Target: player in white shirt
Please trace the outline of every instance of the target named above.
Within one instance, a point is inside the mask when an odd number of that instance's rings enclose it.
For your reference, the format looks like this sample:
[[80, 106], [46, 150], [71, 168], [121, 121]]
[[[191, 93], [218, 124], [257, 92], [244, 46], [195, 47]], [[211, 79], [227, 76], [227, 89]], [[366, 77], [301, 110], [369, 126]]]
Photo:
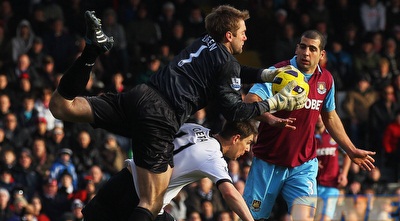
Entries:
[[[215, 183], [229, 207], [244, 221], [253, 220], [253, 219], [241, 195], [234, 186], [228, 172], [227, 163], [224, 157], [234, 160], [250, 150], [250, 146], [255, 140], [257, 133], [257, 128], [254, 121], [242, 121], [240, 122], [227, 122], [220, 133], [212, 136], [209, 129], [197, 124], [185, 123], [179, 130], [174, 141], [174, 158], [175, 166], [164, 199], [164, 206], [168, 205], [171, 200], [177, 195], [184, 186], [197, 181], [205, 177], [209, 178]], [[96, 196], [88, 204], [83, 210], [85, 221], [120, 220], [126, 221], [137, 205], [139, 201], [137, 194], [137, 180], [141, 178], [137, 176], [133, 160], [127, 160], [128, 166], [112, 178], [101, 188]], [[162, 210], [156, 220], [174, 220], [170, 215]]]

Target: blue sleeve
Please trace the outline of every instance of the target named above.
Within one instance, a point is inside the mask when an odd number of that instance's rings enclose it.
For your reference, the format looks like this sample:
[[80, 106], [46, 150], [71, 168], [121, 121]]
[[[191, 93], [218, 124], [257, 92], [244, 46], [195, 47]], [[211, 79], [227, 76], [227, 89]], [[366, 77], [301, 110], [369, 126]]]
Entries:
[[334, 111], [336, 107], [335, 102], [335, 86], [333, 82], [331, 89], [328, 92], [327, 96], [326, 96], [323, 108], [324, 111], [329, 112]]
[[272, 84], [270, 83], [256, 83], [258, 84], [254, 84], [249, 91], [249, 93], [251, 93], [255, 94], [261, 98], [262, 100], [266, 100], [268, 98], [273, 96], [272, 91]]

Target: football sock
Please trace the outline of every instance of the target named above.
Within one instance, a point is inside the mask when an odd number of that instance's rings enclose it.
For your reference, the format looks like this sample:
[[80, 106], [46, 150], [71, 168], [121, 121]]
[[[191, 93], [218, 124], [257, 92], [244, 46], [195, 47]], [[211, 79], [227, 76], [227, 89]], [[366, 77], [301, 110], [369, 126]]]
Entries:
[[98, 54], [96, 46], [90, 45], [86, 45], [80, 57], [78, 57], [70, 67], [63, 75], [58, 86], [57, 90], [60, 95], [66, 99], [71, 100], [82, 93], [85, 89], [87, 83], [90, 77], [90, 74], [95, 61], [99, 54]]
[[131, 215], [128, 221], [154, 221], [153, 216], [151, 212], [149, 210], [142, 207], [136, 207], [134, 211]]

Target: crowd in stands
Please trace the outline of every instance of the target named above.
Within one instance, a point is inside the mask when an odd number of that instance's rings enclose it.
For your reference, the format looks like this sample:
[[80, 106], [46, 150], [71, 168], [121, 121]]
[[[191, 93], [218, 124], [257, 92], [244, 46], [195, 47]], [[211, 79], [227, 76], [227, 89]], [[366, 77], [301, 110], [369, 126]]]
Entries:
[[[351, 138], [358, 147], [376, 151], [376, 169], [371, 172], [361, 171], [355, 164], [351, 167], [348, 186], [342, 190], [344, 195], [400, 194], [400, 189], [393, 188], [400, 180], [400, 48], [400, 0], [233, 0], [229, 1], [197, 0], [17, 0], [0, 0], [0, 221], [26, 220], [49, 221], [82, 220], [81, 208], [93, 197], [104, 182], [124, 167], [124, 159], [131, 156], [129, 139], [98, 129], [94, 129], [88, 124], [63, 122], [54, 118], [48, 108], [50, 97], [63, 73], [83, 50], [85, 33], [84, 12], [93, 9], [101, 19], [104, 32], [116, 40], [113, 49], [98, 58], [84, 95], [90, 96], [105, 92], [123, 92], [135, 85], [147, 81], [151, 75], [164, 66], [192, 40], [205, 32], [204, 23], [205, 15], [216, 5], [229, 4], [241, 9], [249, 10], [251, 18], [247, 22], [247, 41], [244, 50], [256, 52], [263, 66], [267, 67], [281, 60], [290, 59], [293, 55], [301, 33], [308, 29], [315, 29], [324, 34], [328, 41], [325, 58], [320, 65], [328, 69], [334, 77], [338, 111]], [[230, 213], [211, 180], [204, 179], [183, 190], [166, 209], [179, 221], [190, 220], [232, 220], [238, 218]], [[236, 161], [229, 161], [229, 170], [236, 187], [242, 192], [250, 166], [251, 153]], [[211, 106], [196, 113], [191, 120], [209, 127], [216, 133], [221, 127], [224, 121], [216, 109]], [[278, 203], [271, 220], [282, 220], [286, 213], [284, 205]]]

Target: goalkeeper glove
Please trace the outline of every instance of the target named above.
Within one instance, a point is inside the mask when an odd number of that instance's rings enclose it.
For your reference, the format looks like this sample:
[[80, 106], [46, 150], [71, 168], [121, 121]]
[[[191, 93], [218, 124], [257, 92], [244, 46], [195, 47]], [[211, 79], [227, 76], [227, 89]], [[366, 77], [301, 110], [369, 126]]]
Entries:
[[270, 112], [272, 110], [280, 111], [278, 110], [283, 110], [290, 111], [300, 109], [304, 107], [307, 99], [306, 91], [304, 91], [296, 95], [294, 95], [290, 92], [297, 86], [297, 82], [293, 80], [288, 83], [282, 90], [277, 93], [272, 97], [267, 99], [270, 108]]
[[264, 69], [261, 74], [261, 80], [264, 82], [273, 82], [273, 80], [278, 73], [283, 71], [295, 69], [296, 68], [291, 65], [288, 65], [280, 68], [270, 69]]

